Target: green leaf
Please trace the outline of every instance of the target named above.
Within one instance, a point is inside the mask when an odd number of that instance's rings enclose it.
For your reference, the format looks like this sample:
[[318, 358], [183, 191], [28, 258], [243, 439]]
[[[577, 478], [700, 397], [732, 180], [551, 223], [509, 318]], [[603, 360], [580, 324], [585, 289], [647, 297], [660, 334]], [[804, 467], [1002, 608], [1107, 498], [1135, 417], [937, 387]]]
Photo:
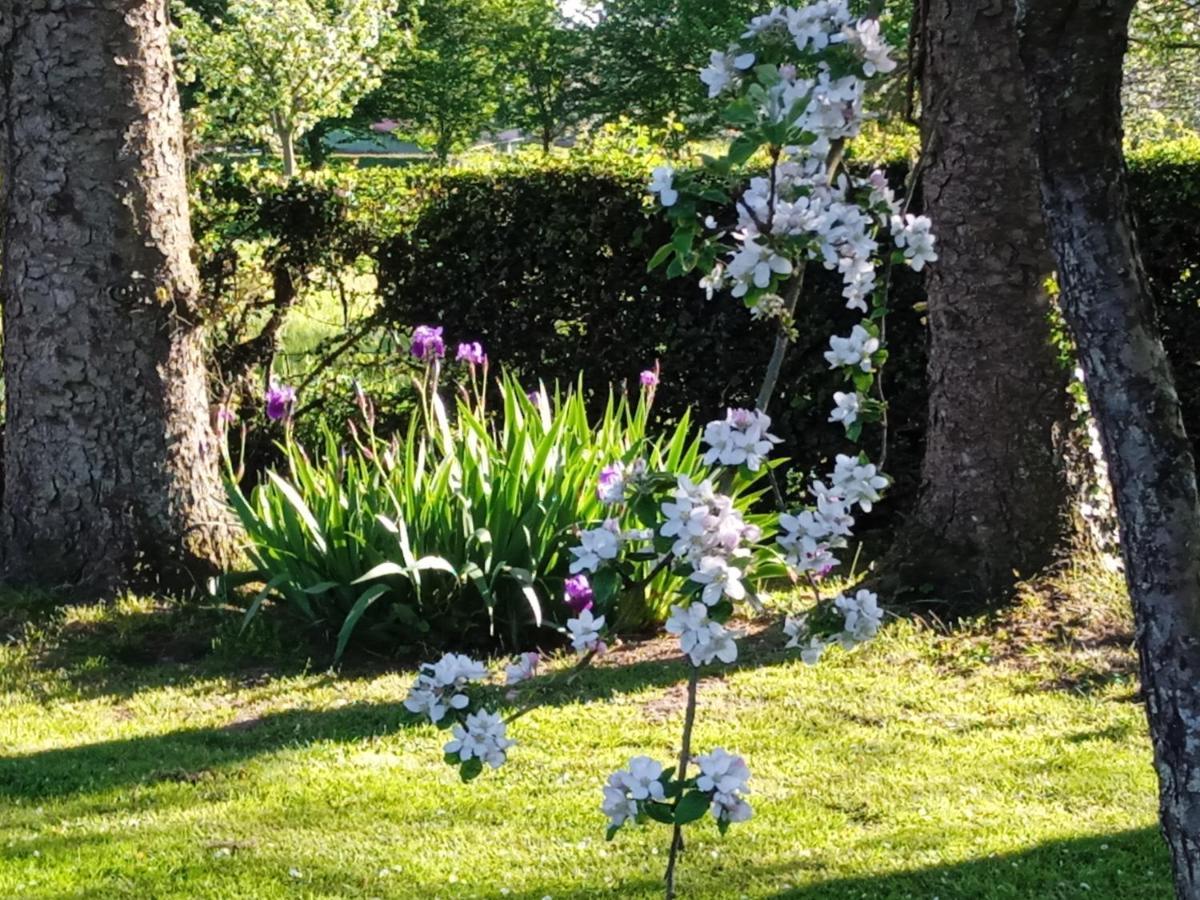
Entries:
[[699, 791], [691, 791], [682, 797], [675, 808], [674, 823], [680, 825], [691, 823], [703, 817], [710, 807], [711, 801], [708, 795]]
[[642, 805], [642, 809], [649, 818], [664, 824], [674, 824], [675, 820], [674, 816], [674, 812], [670, 806], [666, 804], [654, 801], [645, 801]]
[[303, 593], [313, 595], [320, 595], [325, 593], [342, 585], [337, 582], [327, 581], [323, 581], [303, 589]]
[[335, 662], [340, 659], [357, 623], [372, 603], [390, 589], [387, 585], [376, 585], [367, 589], [358, 599], [346, 617], [339, 632], [334, 657]]
[[483, 764], [481, 760], [473, 756], [472, 758], [462, 763], [460, 767], [460, 778], [464, 783], [468, 783], [472, 780], [480, 775], [483, 769]]
[[647, 272], [652, 271], [657, 268], [670, 257], [676, 251], [672, 244], [668, 244], [663, 246], [652, 256], [647, 265]]
[[243, 632], [258, 612], [263, 602], [270, 593], [287, 580], [287, 573], [280, 573], [274, 577], [256, 594], [244, 615], [240, 631]]
[[398, 576], [409, 577], [410, 573], [409, 569], [396, 563], [388, 561], [379, 564], [375, 566], [366, 573], [352, 581], [351, 584], [358, 584], [390, 576]]

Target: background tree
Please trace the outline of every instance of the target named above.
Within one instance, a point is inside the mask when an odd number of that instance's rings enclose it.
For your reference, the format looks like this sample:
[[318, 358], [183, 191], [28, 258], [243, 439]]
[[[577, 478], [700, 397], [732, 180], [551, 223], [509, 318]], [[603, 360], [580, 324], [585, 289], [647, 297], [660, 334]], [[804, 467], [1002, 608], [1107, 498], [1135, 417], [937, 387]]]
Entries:
[[500, 103], [502, 74], [495, 42], [505, 16], [503, 0], [439, 0], [421, 5], [414, 48], [387, 68], [378, 88], [371, 92], [356, 109], [355, 116], [359, 121], [393, 119], [400, 123], [397, 133], [411, 138], [432, 150], [439, 160], [445, 161], [451, 153], [469, 146], [493, 122]]
[[586, 28], [565, 18], [556, 0], [512, 0], [506, 6], [506, 14], [497, 31], [497, 53], [501, 57], [504, 79], [497, 120], [501, 124], [518, 128], [537, 137], [545, 151], [586, 114], [593, 87]]
[[714, 123], [704, 84], [698, 78], [712, 50], [723, 49], [744, 30], [748, 17], [764, 10], [756, 0], [605, 0], [593, 4], [597, 21], [590, 36], [598, 80], [597, 112], [608, 121], [624, 116], [639, 124], [659, 125], [671, 114], [688, 123], [694, 133], [708, 133]]
[[1043, 206], [1060, 273], [1064, 314], [1074, 333], [1094, 415], [1099, 426], [1117, 506], [1127, 581], [1134, 609], [1142, 682], [1159, 781], [1161, 824], [1173, 857], [1178, 898], [1200, 899], [1200, 636], [1200, 511], [1193, 454], [1184, 429], [1170, 366], [1158, 333], [1148, 285], [1132, 231], [1122, 147], [1121, 82], [1131, 0], [1027, 0], [1021, 14], [1021, 49], [1034, 108]]
[[1134, 139], [1144, 134], [1154, 137], [1162, 133], [1183, 129], [1200, 130], [1200, 0], [1145, 0], [1136, 6], [1130, 22], [1130, 50], [1125, 59], [1124, 101], [1126, 125], [1134, 129]]
[[0, 19], [0, 111], [6, 124], [0, 144], [3, 167], [3, 320], [7, 423], [0, 533], [7, 578], [14, 582], [111, 591], [145, 565], [164, 579], [205, 571], [227, 554], [226, 508], [217, 469], [216, 439], [210, 428], [196, 270], [192, 263], [179, 105], [171, 59], [166, 8], [159, 2], [135, 0], [124, 4], [5, 4]]
[[937, 225], [939, 261], [928, 269], [929, 417], [920, 496], [895, 559], [901, 576], [910, 584], [929, 584], [943, 597], [993, 598], [1003, 595], [1017, 577], [1031, 575], [1052, 560], [1070, 531], [1072, 494], [1064, 453], [1071, 408], [1066, 388], [1069, 374], [1051, 340], [1051, 299], [1044, 285], [1053, 270], [1039, 205], [1028, 108], [1021, 84], [1012, 1], [984, 6], [929, 0], [923, 18], [919, 54], [923, 151], [920, 182], [924, 211]]
[[336, 0], [328, 4], [311, 0], [232, 0], [218, 22], [210, 24], [196, 11], [186, 7], [178, 8], [183, 59], [188, 71], [203, 79], [203, 100], [214, 117], [233, 126], [234, 131], [256, 137], [269, 136], [280, 148], [285, 175], [296, 174], [295, 145], [297, 137], [323, 118], [348, 114], [361, 96], [378, 85], [382, 73], [402, 47], [404, 34], [397, 25], [395, 0]]

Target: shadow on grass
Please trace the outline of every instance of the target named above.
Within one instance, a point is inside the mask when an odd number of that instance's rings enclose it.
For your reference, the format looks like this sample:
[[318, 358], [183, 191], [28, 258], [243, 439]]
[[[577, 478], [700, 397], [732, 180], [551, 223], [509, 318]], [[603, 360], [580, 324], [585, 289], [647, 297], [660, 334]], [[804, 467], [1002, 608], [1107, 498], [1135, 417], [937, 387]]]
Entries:
[[248, 759], [288, 747], [323, 741], [347, 742], [390, 733], [407, 726], [411, 718], [401, 703], [370, 703], [362, 702], [329, 709], [280, 711], [238, 721], [225, 726], [174, 730], [161, 734], [100, 742], [0, 758], [0, 797], [33, 799], [57, 797], [163, 782], [191, 782], [204, 779], [215, 770], [233, 766]]
[[[1173, 895], [1168, 855], [1157, 829], [1145, 828], [1043, 843], [1015, 853], [997, 855], [951, 864], [854, 877], [824, 877], [811, 861], [746, 868], [740, 867], [714, 873], [707, 853], [696, 858], [683, 857], [677, 880], [678, 896], [704, 898], [726, 897], [785, 898], [792, 900], [912, 900], [919, 897], [949, 900], [1169, 900]], [[540, 884], [507, 894], [510, 900], [541, 900], [548, 895], [558, 899], [597, 896], [596, 887], [564, 881]], [[619, 883], [613, 895], [651, 897], [663, 886], [656, 877]], [[903, 859], [902, 841], [892, 837], [893, 857]], [[440, 886], [413, 886], [424, 896], [432, 896]], [[732, 830], [728, 840], [737, 840]]]

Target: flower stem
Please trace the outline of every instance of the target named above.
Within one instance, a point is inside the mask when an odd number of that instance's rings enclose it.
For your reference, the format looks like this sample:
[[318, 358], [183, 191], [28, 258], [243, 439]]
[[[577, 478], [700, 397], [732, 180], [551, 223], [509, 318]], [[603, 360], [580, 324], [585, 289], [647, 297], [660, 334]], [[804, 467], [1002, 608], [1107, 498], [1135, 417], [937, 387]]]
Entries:
[[[699, 668], [693, 665], [688, 683], [686, 712], [678, 768], [676, 774], [677, 781], [681, 783], [686, 780], [686, 772], [691, 754], [691, 740], [696, 711], [699, 674]], [[668, 863], [664, 878], [666, 900], [672, 900], [675, 896], [675, 873], [678, 855], [683, 849], [682, 825], [674, 824]]]

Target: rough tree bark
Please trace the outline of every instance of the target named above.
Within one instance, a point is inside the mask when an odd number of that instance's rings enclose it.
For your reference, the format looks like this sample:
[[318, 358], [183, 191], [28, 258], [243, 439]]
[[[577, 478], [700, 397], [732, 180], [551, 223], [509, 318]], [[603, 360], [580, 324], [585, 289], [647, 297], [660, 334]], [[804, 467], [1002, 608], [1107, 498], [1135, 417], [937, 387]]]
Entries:
[[1060, 273], [1064, 314], [1076, 338], [1093, 412], [1099, 427], [1117, 507], [1128, 584], [1134, 609], [1143, 688], [1159, 780], [1162, 830], [1173, 855], [1178, 897], [1200, 900], [1200, 514], [1194, 461], [1184, 429], [1172, 375], [1157, 329], [1148, 286], [1135, 243], [1128, 208], [1122, 146], [1120, 86], [1131, 0], [1027, 0], [1020, 16], [1021, 50], [1036, 120], [1036, 146], [1041, 164], [1042, 201]]
[[196, 271], [191, 260], [181, 118], [168, 41], [167, 6], [159, 0], [38, 3], [0, 1], [0, 162], [3, 166], [3, 315], [7, 426], [0, 536], [9, 581], [106, 592], [128, 582], [143, 564], [163, 580], [205, 573], [226, 554], [228, 529], [210, 424]]
[[1071, 406], [1066, 390], [1069, 376], [1050, 340], [1051, 299], [1044, 287], [1053, 267], [1039, 207], [1027, 104], [1021, 83], [1012, 0], [981, 4], [925, 0], [918, 18], [922, 99], [923, 165], [920, 180], [924, 209], [934, 222], [940, 259], [928, 269], [929, 367], [929, 423], [919, 499], [888, 565], [904, 584], [930, 584], [942, 598], [971, 602], [1003, 598], [1017, 578], [1034, 574], [1053, 561], [1074, 533], [1072, 481], [1065, 461]]

